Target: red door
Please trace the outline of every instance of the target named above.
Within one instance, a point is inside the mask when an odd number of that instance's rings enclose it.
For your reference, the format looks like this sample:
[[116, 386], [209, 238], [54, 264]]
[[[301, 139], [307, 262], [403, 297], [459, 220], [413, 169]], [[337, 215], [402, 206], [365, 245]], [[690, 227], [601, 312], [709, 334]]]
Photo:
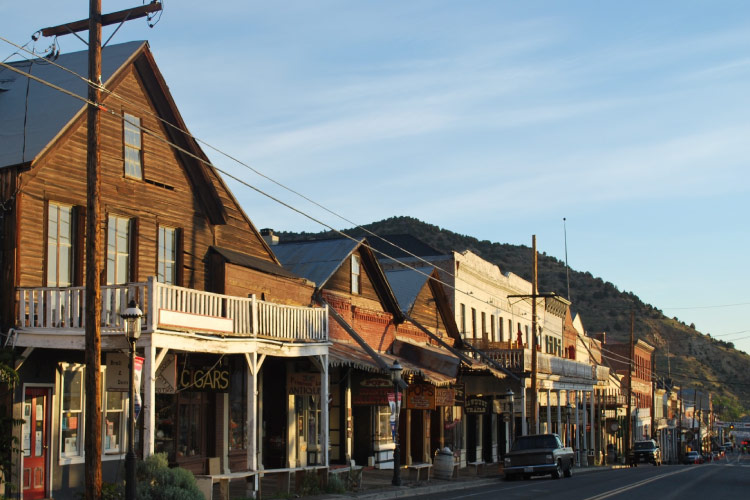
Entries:
[[49, 446], [49, 418], [50, 388], [26, 388], [25, 393], [23, 416], [24, 420], [22, 437], [23, 461], [22, 487], [24, 500], [47, 498], [47, 470]]

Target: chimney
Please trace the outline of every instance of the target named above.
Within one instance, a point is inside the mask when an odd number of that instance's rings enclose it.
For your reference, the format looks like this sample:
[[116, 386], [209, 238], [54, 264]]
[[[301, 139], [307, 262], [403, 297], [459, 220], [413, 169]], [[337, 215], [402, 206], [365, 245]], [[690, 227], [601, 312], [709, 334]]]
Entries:
[[268, 245], [271, 246], [277, 245], [279, 242], [279, 237], [275, 235], [273, 230], [269, 228], [265, 228], [260, 230], [260, 234]]

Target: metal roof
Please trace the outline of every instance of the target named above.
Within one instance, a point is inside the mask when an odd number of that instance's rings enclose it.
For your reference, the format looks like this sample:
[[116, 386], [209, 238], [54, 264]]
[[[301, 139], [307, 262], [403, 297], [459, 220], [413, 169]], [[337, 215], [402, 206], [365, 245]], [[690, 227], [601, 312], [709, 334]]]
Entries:
[[[0, 168], [33, 161], [85, 106], [82, 101], [5, 68], [0, 68]], [[13, 67], [56, 85], [85, 98], [88, 91], [85, 81], [53, 65], [45, 59], [33, 59], [8, 63]], [[105, 83], [120, 67], [144, 45], [146, 41], [134, 41], [105, 47], [102, 51], [102, 79]], [[86, 76], [88, 71], [88, 50], [60, 55], [54, 62], [80, 75]]]
[[402, 311], [408, 314], [414, 304], [419, 293], [422, 289], [433, 271], [434, 267], [421, 267], [415, 269], [408, 269], [390, 270], [385, 272], [387, 278], [393, 292]]
[[281, 243], [270, 247], [284, 267], [293, 273], [314, 282], [318, 288], [322, 288], [343, 262], [360, 244], [362, 240], [355, 240], [343, 239], [320, 240], [305, 242]]

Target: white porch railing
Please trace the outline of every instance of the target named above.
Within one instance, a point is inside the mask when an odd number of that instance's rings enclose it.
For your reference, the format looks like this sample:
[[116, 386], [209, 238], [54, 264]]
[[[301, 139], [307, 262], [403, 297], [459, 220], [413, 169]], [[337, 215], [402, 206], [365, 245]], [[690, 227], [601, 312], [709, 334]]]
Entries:
[[[223, 295], [160, 283], [153, 278], [149, 278], [148, 282], [122, 285], [101, 286], [102, 299], [101, 322], [102, 332], [123, 332], [124, 326], [120, 313], [133, 298], [144, 313], [142, 320], [142, 332], [149, 333], [161, 329], [212, 333], [219, 332], [225, 335], [243, 337], [260, 337], [294, 341], [328, 341], [327, 309], [281, 305], [258, 300], [254, 297], [246, 298]], [[18, 331], [84, 333], [86, 309], [85, 287], [38, 287], [18, 289], [18, 306], [17, 327]]]
[[[606, 380], [610, 371], [607, 367], [590, 365], [585, 363], [558, 357], [550, 354], [538, 352], [537, 361], [537, 368], [539, 373], [596, 381]], [[501, 348], [482, 350], [485, 356], [497, 362], [511, 371], [518, 373], [531, 371], [532, 353], [530, 349], [515, 348], [505, 349]], [[465, 352], [470, 355], [470, 350]]]

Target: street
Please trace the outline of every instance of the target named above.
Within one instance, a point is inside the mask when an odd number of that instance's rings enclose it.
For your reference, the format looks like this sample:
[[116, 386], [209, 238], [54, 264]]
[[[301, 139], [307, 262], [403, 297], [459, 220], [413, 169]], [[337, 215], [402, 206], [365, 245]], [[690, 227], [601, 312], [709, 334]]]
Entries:
[[568, 479], [553, 480], [546, 476], [520, 481], [506, 482], [499, 480], [497, 484], [458, 491], [418, 496], [413, 498], [468, 499], [494, 498], [576, 500], [633, 499], [644, 500], [648, 499], [671, 500], [730, 498], [746, 498], [750, 493], [750, 455], [730, 455], [714, 463], [699, 465], [643, 466], [580, 474]]

